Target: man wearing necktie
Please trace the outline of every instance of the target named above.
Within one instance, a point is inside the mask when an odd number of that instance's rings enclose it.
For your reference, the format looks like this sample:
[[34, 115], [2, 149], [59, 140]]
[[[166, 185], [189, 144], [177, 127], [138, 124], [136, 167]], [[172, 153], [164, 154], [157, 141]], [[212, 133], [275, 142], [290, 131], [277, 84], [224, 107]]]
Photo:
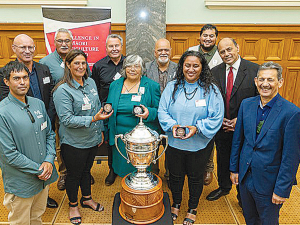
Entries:
[[221, 128], [217, 134], [215, 139], [217, 154], [217, 171], [219, 188], [213, 191], [207, 196], [207, 200], [213, 201], [218, 199], [222, 196], [229, 194], [232, 187], [229, 168], [232, 140], [239, 108], [243, 99], [257, 95], [257, 90], [255, 86], [254, 79], [257, 73], [259, 65], [246, 60], [240, 57], [239, 52], [239, 47], [235, 40], [231, 38], [223, 38], [218, 44], [218, 50], [223, 62], [219, 65], [213, 68], [212, 71], [214, 77], [219, 87], [223, 97], [225, 108], [225, 113], [223, 123]]

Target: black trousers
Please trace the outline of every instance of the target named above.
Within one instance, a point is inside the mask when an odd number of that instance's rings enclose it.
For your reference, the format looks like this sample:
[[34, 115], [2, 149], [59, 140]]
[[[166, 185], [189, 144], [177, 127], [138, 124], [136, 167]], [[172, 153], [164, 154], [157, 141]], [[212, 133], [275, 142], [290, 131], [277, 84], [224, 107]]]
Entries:
[[97, 146], [85, 149], [76, 148], [72, 146], [65, 144], [61, 144], [61, 148], [63, 159], [65, 163], [67, 171], [66, 182], [66, 191], [70, 202], [75, 203], [78, 199], [78, 191], [79, 187], [81, 188], [82, 196], [87, 196], [91, 195], [91, 175], [90, 171], [92, 167], [97, 151]]
[[197, 208], [201, 194], [203, 189], [203, 174], [205, 170], [207, 162], [213, 149], [214, 145], [213, 141], [208, 143], [206, 148], [199, 150], [195, 152], [186, 151], [178, 149], [168, 146], [166, 151], [166, 155], [170, 176], [170, 188], [172, 193], [173, 199], [174, 204], [181, 204], [182, 198], [182, 192], [184, 184], [185, 176], [186, 174], [188, 178], [189, 196], [188, 206], [191, 210]]
[[220, 188], [225, 191], [230, 191], [232, 187], [232, 183], [230, 179], [230, 173], [229, 169], [230, 161], [231, 148], [232, 146], [233, 132], [224, 132], [221, 127], [221, 129], [216, 135], [215, 141], [216, 145], [217, 155], [217, 167], [218, 183]]

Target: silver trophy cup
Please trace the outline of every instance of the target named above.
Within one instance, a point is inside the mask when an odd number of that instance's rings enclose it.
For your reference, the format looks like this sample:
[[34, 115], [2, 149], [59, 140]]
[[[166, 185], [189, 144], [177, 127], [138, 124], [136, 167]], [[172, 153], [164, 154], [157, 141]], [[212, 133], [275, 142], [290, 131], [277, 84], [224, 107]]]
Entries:
[[[149, 165], [153, 162], [155, 164], [159, 158], [163, 155], [168, 145], [168, 139], [167, 135], [160, 135], [155, 131], [144, 125], [141, 118], [140, 123], [132, 130], [124, 135], [122, 134], [115, 135], [115, 144], [117, 149], [122, 156], [127, 162], [132, 164], [138, 170], [130, 174], [125, 178], [125, 182], [127, 186], [135, 190], [146, 190], [151, 189], [157, 185], [159, 180], [158, 180], [157, 176], [155, 176], [150, 172], [146, 170]], [[160, 155], [156, 158], [156, 151], [160, 142], [164, 137], [166, 140], [166, 146]], [[119, 137], [125, 144], [126, 153], [127, 157], [124, 156], [119, 149], [117, 142]]]

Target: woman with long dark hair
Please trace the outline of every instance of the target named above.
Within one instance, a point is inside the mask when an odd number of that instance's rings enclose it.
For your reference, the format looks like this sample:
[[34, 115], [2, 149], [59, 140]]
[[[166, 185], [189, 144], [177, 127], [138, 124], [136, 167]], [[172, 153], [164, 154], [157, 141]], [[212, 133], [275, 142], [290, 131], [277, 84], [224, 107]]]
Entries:
[[187, 51], [182, 56], [179, 61], [175, 80], [168, 83], [161, 97], [158, 112], [158, 117], [162, 128], [168, 136], [169, 140], [169, 146], [166, 152], [166, 157], [170, 174], [170, 187], [173, 199], [172, 212], [173, 221], [177, 219], [182, 199], [182, 191], [186, 174], [188, 178], [189, 196], [188, 206], [189, 208], [183, 223], [185, 225], [191, 225], [196, 221], [197, 208], [203, 188], [203, 175], [206, 164], [213, 148], [213, 138], [222, 125], [224, 110], [224, 106], [222, 96], [218, 89], [213, 83], [213, 78], [205, 58], [198, 51]]
[[69, 200], [70, 212], [69, 210], [70, 222], [74, 224], [81, 224], [81, 218], [78, 206], [78, 189], [81, 188], [82, 196], [80, 202], [82, 207], [91, 209], [99, 212], [104, 210], [103, 206], [93, 200], [91, 196], [91, 176], [90, 171], [97, 151], [97, 147], [103, 143], [103, 131], [104, 129], [102, 120], [109, 118], [113, 114], [104, 114], [99, 98], [96, 85], [92, 79], [88, 77], [87, 70], [87, 56], [83, 51], [76, 49], [72, 49], [67, 55], [65, 59], [65, 64], [64, 77], [55, 87], [53, 91], [53, 97], [60, 124], [59, 133], [62, 156], [66, 166], [67, 171], [66, 184], [66, 190]]

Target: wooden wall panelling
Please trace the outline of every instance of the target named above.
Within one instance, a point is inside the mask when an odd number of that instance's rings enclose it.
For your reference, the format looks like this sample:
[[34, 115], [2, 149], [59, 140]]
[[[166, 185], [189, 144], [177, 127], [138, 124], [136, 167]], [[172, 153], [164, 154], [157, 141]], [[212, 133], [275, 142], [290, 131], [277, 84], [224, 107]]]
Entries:
[[284, 76], [284, 90], [283, 95], [287, 100], [292, 102], [297, 105], [300, 106], [300, 94], [299, 96], [300, 90], [300, 84], [299, 86], [300, 80], [300, 67], [287, 67], [286, 72]]
[[291, 38], [291, 42], [289, 52], [289, 56], [288, 60], [293, 61], [300, 61], [300, 38]]
[[[218, 42], [221, 38], [228, 37], [235, 38], [240, 47], [240, 55], [244, 58], [259, 64], [272, 60], [283, 66], [283, 76], [285, 80], [283, 87], [280, 89], [280, 93], [289, 100], [300, 106], [300, 41], [300, 25], [278, 25], [236, 24], [216, 24], [219, 32]], [[12, 40], [15, 36], [21, 33], [25, 33], [34, 38], [37, 47], [34, 59], [37, 61], [44, 56], [46, 52], [44, 40], [43, 24], [39, 23], [35, 24], [23, 23], [0, 23], [0, 67], [4, 66], [8, 61], [16, 59], [11, 49]], [[199, 36], [200, 30], [203, 24], [167, 24], [166, 37], [171, 43], [172, 51], [171, 60], [177, 62], [184, 51], [191, 47], [199, 44]], [[126, 55], [125, 49], [126, 49], [126, 24], [112, 24], [111, 29], [111, 33], [115, 33], [120, 35], [124, 39], [123, 54]]]

